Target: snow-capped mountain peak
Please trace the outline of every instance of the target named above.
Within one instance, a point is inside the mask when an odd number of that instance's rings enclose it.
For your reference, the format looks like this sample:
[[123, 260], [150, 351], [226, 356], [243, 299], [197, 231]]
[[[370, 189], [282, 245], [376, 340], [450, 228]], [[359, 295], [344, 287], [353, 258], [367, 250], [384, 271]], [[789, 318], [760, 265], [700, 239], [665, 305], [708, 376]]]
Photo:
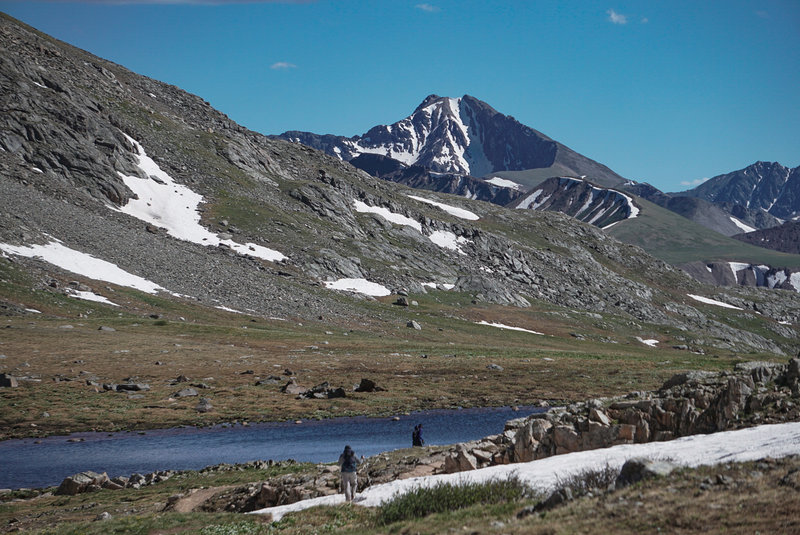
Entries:
[[373, 154], [391, 158], [407, 166], [416, 165], [435, 173], [446, 173], [482, 177], [494, 172], [549, 168], [556, 169], [553, 175], [568, 172], [576, 176], [589, 175], [597, 182], [615, 186], [623, 179], [604, 166], [582, 156], [511, 117], [497, 111], [485, 102], [468, 95], [458, 98], [444, 97], [433, 94], [426, 97], [410, 116], [392, 124], [375, 126], [362, 135], [350, 137], [324, 135], [295, 131], [286, 132], [279, 137], [316, 148], [348, 162], [363, 154]]
[[391, 125], [380, 125], [370, 129], [365, 135], [344, 142], [348, 147], [350, 153], [361, 154], [378, 154], [392, 158], [408, 165], [421, 165], [435, 172], [450, 173], [473, 174], [468, 149], [472, 140], [471, 131], [462, 118], [462, 98], [439, 97], [432, 94], [408, 117]]

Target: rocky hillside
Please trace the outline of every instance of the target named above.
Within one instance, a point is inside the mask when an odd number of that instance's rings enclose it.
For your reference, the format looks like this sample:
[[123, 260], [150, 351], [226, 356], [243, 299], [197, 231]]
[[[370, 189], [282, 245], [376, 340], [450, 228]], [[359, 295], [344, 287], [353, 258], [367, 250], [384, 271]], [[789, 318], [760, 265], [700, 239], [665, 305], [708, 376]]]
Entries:
[[[747, 209], [736, 211], [742, 217], [737, 217], [730, 212], [729, 207], [719, 206], [701, 198], [684, 196], [677, 194], [667, 194], [646, 183], [630, 183], [625, 185], [624, 190], [680, 215], [704, 227], [715, 231], [726, 236], [731, 236], [753, 230], [753, 226], [760, 228], [765, 225], [770, 226], [778, 223], [777, 219], [762, 212], [762, 217], [758, 218]], [[744, 221], [753, 222], [752, 226]]]
[[[38, 291], [69, 294], [114, 306], [115, 289], [132, 288], [145, 300], [148, 295], [262, 315], [366, 325], [381, 324], [384, 315], [363, 303], [382, 298], [389, 309], [395, 292], [462, 296], [457, 302], [592, 312], [597, 328], [613, 330], [618, 323], [643, 332], [670, 331], [687, 340], [778, 354], [794, 350], [795, 331], [777, 322], [800, 320], [800, 302], [795, 295], [775, 296], [741, 290], [725, 294], [697, 284], [684, 273], [563, 214], [508, 209], [462, 198], [412, 190], [371, 176], [339, 158], [298, 143], [269, 138], [239, 126], [195, 95], [142, 76], [49, 37], [4, 15], [0, 19], [0, 247], [2, 268], [25, 271]], [[509, 121], [467, 96], [460, 100], [430, 98], [417, 110], [418, 122], [407, 120], [408, 135], [438, 125], [454, 136], [460, 126], [450, 120], [457, 116], [488, 128], [493, 121]], [[564, 148], [520, 125], [519, 151], [508, 155], [508, 165], [523, 159], [525, 135], [533, 146], [551, 146], [547, 161], [557, 161]], [[693, 300], [688, 294], [707, 294], [740, 307], [754, 328], [746, 331], [738, 314]], [[10, 293], [9, 279], [4, 279], [3, 307], [18, 314], [31, 307]], [[389, 128], [370, 134], [370, 147], [384, 151]], [[455, 305], [445, 311], [451, 317], [464, 318], [469, 306]], [[69, 285], [79, 275], [89, 283], [89, 289]], [[497, 162], [495, 153], [484, 150], [485, 162]]]
[[796, 270], [785, 268], [774, 268], [769, 266], [736, 262], [714, 262], [708, 263], [696, 262], [682, 265], [682, 269], [701, 282], [723, 286], [749, 286], [796, 291], [800, 291], [800, 273]]
[[788, 221], [781, 225], [773, 227], [735, 235], [734, 238], [743, 242], [774, 250], [795, 254], [800, 254], [800, 223], [793, 221]]
[[616, 190], [598, 187], [585, 180], [566, 177], [554, 177], [540, 184], [522, 198], [511, 205], [518, 209], [528, 209], [554, 211], [564, 213], [584, 222], [604, 228], [623, 220], [638, 216], [639, 210], [631, 197]]
[[727, 206], [729, 211], [736, 207], [743, 207], [744, 209], [765, 211], [775, 217], [786, 220], [796, 218], [800, 212], [800, 167], [792, 169], [775, 162], [758, 162], [740, 170], [714, 177], [693, 189], [681, 193], [680, 195], [701, 198], [719, 205]]
[[512, 117], [498, 112], [486, 103], [468, 95], [458, 98], [428, 95], [409, 117], [390, 125], [377, 125], [362, 135], [349, 138], [343, 136], [321, 135], [307, 132], [291, 131], [281, 134], [281, 138], [316, 148], [347, 162], [363, 154], [379, 154], [409, 165], [416, 165], [433, 172], [488, 177], [494, 172], [536, 169], [549, 170], [549, 176], [567, 175], [578, 176], [585, 175], [597, 183], [613, 186], [624, 182], [621, 177], [606, 167], [581, 155], [537, 131], [518, 122]]

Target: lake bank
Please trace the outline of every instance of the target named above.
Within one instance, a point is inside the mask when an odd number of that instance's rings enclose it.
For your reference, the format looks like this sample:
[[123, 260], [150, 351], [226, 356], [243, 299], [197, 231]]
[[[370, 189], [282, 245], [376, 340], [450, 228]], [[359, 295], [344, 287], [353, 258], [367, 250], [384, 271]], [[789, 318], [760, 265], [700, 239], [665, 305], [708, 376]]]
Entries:
[[4, 459], [4, 469], [0, 477], [0, 488], [43, 487], [58, 485], [64, 477], [86, 470], [106, 472], [111, 476], [153, 472], [159, 470], [194, 470], [221, 463], [237, 463], [260, 459], [282, 460], [290, 458], [301, 462], [325, 463], [335, 461], [345, 444], [350, 444], [358, 454], [367, 456], [411, 446], [411, 430], [418, 422], [423, 424], [423, 437], [428, 445], [442, 445], [463, 442], [502, 432], [506, 421], [546, 409], [528, 406], [515, 409], [511, 407], [424, 411], [394, 417], [374, 418], [360, 417], [305, 421], [301, 423], [278, 422], [243, 425], [222, 425], [204, 428], [178, 428], [133, 432], [103, 433], [78, 433], [67, 436], [53, 436], [41, 439], [17, 439], [0, 442], [0, 458]]

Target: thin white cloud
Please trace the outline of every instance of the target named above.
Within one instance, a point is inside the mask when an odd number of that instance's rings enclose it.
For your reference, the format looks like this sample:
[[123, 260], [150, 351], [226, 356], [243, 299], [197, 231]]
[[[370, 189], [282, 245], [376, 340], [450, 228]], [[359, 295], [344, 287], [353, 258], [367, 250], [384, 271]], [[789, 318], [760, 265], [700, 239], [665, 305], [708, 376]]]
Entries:
[[628, 20], [626, 15], [621, 14], [610, 8], [607, 12], [608, 16], [608, 20], [614, 24], [622, 25], [627, 24]]
[[294, 64], [289, 62], [285, 62], [281, 61], [282, 62], [277, 62], [271, 65], [269, 69], [278, 70], [285, 70], [297, 68], [297, 65]]
[[298, 4], [312, 3], [317, 0], [28, 0], [40, 3], [75, 3], [92, 4], [115, 5], [198, 5], [215, 5], [238, 4], [275, 3]]
[[694, 187], [699, 185], [709, 180], [710, 180], [710, 176], [705, 178], [695, 179], [696, 180], [688, 181], [682, 181], [681, 180], [680, 185], [685, 186]]
[[645, 24], [649, 23], [649, 19], [646, 17], [642, 17], [642, 18], [640, 22], [641, 24]]
[[421, 3], [423, 4], [418, 4], [414, 7], [423, 11], [430, 12], [436, 12], [440, 11], [440, 8], [436, 6], [426, 3]]
[[760, 11], [756, 11], [756, 15], [760, 18], [765, 19], [769, 19], [770, 17], [769, 13], [767, 11], [763, 10], [758, 10]]

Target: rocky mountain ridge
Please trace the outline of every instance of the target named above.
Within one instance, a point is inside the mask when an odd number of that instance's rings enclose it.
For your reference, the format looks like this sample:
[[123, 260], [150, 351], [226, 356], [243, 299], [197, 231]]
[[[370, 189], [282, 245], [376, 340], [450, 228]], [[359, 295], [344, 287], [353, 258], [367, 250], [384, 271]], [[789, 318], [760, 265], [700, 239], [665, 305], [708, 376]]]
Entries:
[[721, 206], [728, 207], [729, 212], [735, 209], [762, 211], [782, 220], [796, 219], [800, 211], [800, 167], [792, 169], [775, 162], [764, 162], [760, 161], [740, 170], [716, 176], [694, 188], [680, 193], [680, 195], [701, 198]]
[[308, 132], [291, 131], [280, 134], [281, 138], [316, 148], [347, 162], [362, 154], [379, 154], [401, 162], [406, 165], [416, 165], [437, 173], [445, 173], [483, 177], [499, 171], [553, 168], [552, 176], [570, 173], [575, 176], [588, 175], [597, 183], [615, 185], [624, 181], [621, 177], [606, 167], [583, 156], [539, 132], [516, 121], [513, 117], [501, 114], [486, 103], [468, 95], [458, 98], [428, 95], [409, 117], [390, 125], [377, 125], [362, 135], [349, 138], [343, 136], [321, 135]]
[[[800, 321], [800, 309], [794, 296], [775, 297], [741, 290], [727, 293], [711, 290], [720, 299], [763, 314], [766, 332], [743, 331], [738, 323], [712, 307], [697, 307], [686, 294], [710, 292], [676, 269], [563, 214], [505, 209], [465, 199], [415, 191], [367, 175], [342, 160], [297, 143], [272, 139], [239, 126], [202, 99], [167, 84], [143, 77], [44, 35], [6, 16], [0, 17], [0, 147], [0, 263], [30, 272], [43, 292], [58, 291], [77, 274], [89, 280], [96, 296], [113, 301], [109, 284], [127, 285], [100, 272], [111, 266], [148, 283], [164, 297], [261, 315], [372, 325], [386, 320], [363, 302], [398, 291], [421, 294], [448, 289], [470, 301], [516, 307], [551, 306], [594, 313], [601, 328], [611, 329], [607, 316], [647, 335], [655, 329], [678, 330], [671, 336], [693, 343], [750, 348], [780, 354], [792, 347], [795, 332], [777, 321]], [[102, 269], [82, 270], [64, 259], [90, 257], [105, 262]], [[419, 110], [431, 118], [453, 102], [434, 99]], [[10, 311], [27, 308], [4, 298]], [[464, 309], [452, 310], [462, 322], [468, 315]]]

